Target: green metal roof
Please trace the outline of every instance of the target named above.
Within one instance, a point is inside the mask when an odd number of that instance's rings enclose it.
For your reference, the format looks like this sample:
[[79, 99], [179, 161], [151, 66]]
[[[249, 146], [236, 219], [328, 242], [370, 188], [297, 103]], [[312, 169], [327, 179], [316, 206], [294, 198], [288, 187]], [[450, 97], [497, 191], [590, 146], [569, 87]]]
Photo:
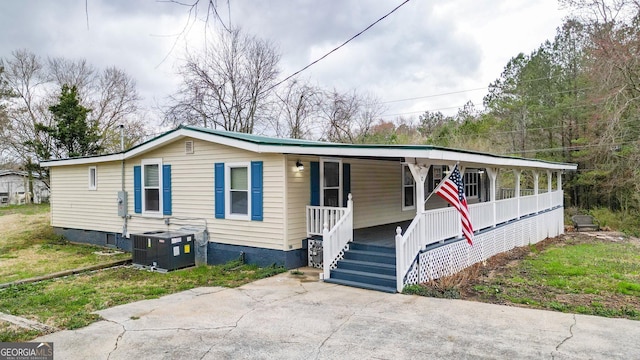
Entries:
[[[269, 147], [287, 147], [282, 152], [292, 153], [296, 153], [295, 148], [299, 147], [301, 152], [308, 153], [301, 148], [317, 148], [319, 153], [322, 154], [323, 150], [336, 149], [345, 149], [345, 156], [349, 156], [348, 150], [364, 149], [364, 151], [373, 150], [377, 150], [378, 154], [374, 157], [386, 156], [384, 154], [380, 155], [380, 151], [408, 150], [421, 151], [437, 150], [465, 154], [469, 154], [486, 156], [496, 158], [522, 160], [558, 165], [562, 165], [575, 166], [575, 164], [569, 164], [558, 162], [504, 155], [498, 155], [482, 152], [468, 150], [456, 149], [427, 145], [404, 144], [400, 145], [394, 144], [351, 144], [317, 141], [297, 139], [289, 139], [272, 137], [213, 129], [194, 126], [182, 125], [175, 128], [131, 148], [122, 153], [109, 154], [94, 156], [65, 159], [60, 159], [50, 160], [46, 162], [52, 163], [64, 160], [102, 158], [113, 156], [120, 154], [125, 157], [140, 148], [154, 142], [159, 141], [158, 145], [161, 146], [163, 138], [177, 131], [182, 130], [197, 132], [243, 142], [250, 144]], [[421, 154], [416, 154], [412, 157], [419, 157]], [[397, 155], [389, 154], [389, 158]]]
[[499, 155], [476, 151], [443, 147], [430, 145], [402, 144], [352, 144], [305, 140], [299, 139], [291, 139], [279, 138], [250, 134], [205, 128], [193, 126], [181, 126], [177, 129], [181, 128], [215, 135], [232, 139], [244, 141], [260, 145], [283, 146], [318, 147], [376, 149], [391, 149], [395, 150], [399, 149], [416, 150], [436, 150], [449, 151], [466, 154], [470, 154], [485, 155], [497, 158], [514, 159], [520, 159], [552, 164], [566, 164], [561, 162], [557, 162], [538, 159], [524, 158], [515, 156], [503, 155]]

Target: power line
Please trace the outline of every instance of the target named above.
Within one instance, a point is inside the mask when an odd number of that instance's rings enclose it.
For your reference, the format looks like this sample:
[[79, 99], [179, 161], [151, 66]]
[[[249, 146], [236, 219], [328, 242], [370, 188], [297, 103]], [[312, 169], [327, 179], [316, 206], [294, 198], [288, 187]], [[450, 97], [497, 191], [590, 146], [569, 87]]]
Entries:
[[280, 85], [291, 78], [296, 76], [307, 69], [324, 59], [331, 54], [335, 52], [353, 40], [358, 37], [384, 19], [396, 11], [411, 0], [406, 0], [383, 16], [368, 26], [363, 30], [353, 36], [344, 42], [321, 57], [312, 62], [301, 69], [288, 76], [282, 80], [265, 90], [264, 92], [267, 92]]
[[[487, 86], [460, 90], [444, 93], [439, 93], [421, 96], [409, 98], [405, 98], [392, 100], [381, 102], [381, 104], [400, 102], [407, 101], [444, 96], [462, 93], [477, 91], [482, 90], [486, 90], [490, 85]], [[552, 76], [549, 76], [532, 79], [519, 81], [521, 83], [528, 83], [537, 81], [548, 80], [562, 76], [563, 75], [556, 75]], [[582, 90], [581, 88], [576, 90]], [[574, 89], [569, 91], [575, 91]]]
[[[380, 116], [396, 116], [409, 115], [413, 114], [438, 111], [443, 110], [458, 109], [464, 107], [468, 102], [461, 105], [439, 108], [416, 111], [407, 112], [391, 114], [383, 114]], [[545, 96], [554, 95], [573, 92], [578, 91], [590, 90], [595, 87], [584, 87], [586, 88], [573, 89], [532, 95], [528, 98], [540, 98]], [[548, 112], [552, 111], [556, 109], [568, 109], [572, 108], [589, 106], [591, 104], [586, 104], [584, 105], [579, 105], [568, 107], [560, 107], [556, 106], [552, 108], [544, 110], [543, 112]], [[449, 93], [437, 94], [423, 97], [411, 98], [414, 99], [418, 99], [422, 98], [431, 97], [443, 96], [451, 94], [466, 92], [465, 90], [461, 90], [463, 91]], [[403, 99], [401, 100], [397, 100], [395, 101], [411, 100], [409, 99]], [[541, 112], [541, 110], [536, 110], [537, 112]], [[475, 105], [475, 102], [471, 102]]]

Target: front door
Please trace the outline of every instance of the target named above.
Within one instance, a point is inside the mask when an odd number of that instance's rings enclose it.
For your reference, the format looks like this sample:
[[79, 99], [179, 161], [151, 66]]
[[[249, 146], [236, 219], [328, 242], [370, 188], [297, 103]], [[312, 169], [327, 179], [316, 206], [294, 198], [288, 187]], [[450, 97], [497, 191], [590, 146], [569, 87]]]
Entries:
[[342, 195], [343, 191], [342, 190], [343, 185], [342, 182], [342, 168], [341, 160], [326, 159], [322, 159], [320, 168], [321, 172], [320, 176], [321, 180], [321, 205], [331, 207], [340, 207], [343, 202]]

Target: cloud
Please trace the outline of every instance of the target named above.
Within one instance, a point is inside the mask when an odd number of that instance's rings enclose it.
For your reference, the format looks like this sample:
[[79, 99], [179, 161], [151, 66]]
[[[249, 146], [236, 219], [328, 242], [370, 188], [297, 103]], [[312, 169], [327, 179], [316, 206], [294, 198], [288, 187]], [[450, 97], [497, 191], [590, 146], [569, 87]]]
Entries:
[[[553, 36], [555, 27], [561, 25], [562, 13], [558, 12], [555, 0], [533, 0], [425, 1], [413, 0], [341, 49], [303, 73], [301, 77], [325, 87], [374, 93], [384, 101], [423, 96], [485, 86], [497, 77], [508, 60], [519, 52], [530, 52], [543, 41]], [[12, 50], [26, 48], [42, 56], [62, 56], [70, 58], [84, 58], [97, 67], [115, 66], [124, 70], [137, 80], [139, 91], [150, 106], [176, 90], [180, 80], [175, 71], [184, 55], [185, 48], [196, 49], [212, 34], [204, 32], [205, 9], [200, 7], [197, 21], [188, 23], [188, 7], [158, 1], [90, 0], [86, 9], [83, 2], [72, 0], [42, 1], [27, 0], [5, 3], [0, 17], [0, 41], [1, 57], [9, 56]], [[281, 51], [282, 78], [300, 69], [354, 35], [402, 2], [389, 0], [347, 1], [272, 0], [268, 1], [231, 0], [231, 12], [226, 7], [227, 2], [218, 0], [219, 12], [225, 24], [241, 27], [247, 32], [272, 41]], [[469, 99], [481, 100], [483, 93], [477, 92], [388, 104], [390, 114], [442, 108], [463, 104]], [[180, 38], [176, 38], [188, 24], [192, 24]], [[87, 29], [85, 9], [89, 12], [89, 29]], [[209, 31], [217, 26], [210, 19]]]

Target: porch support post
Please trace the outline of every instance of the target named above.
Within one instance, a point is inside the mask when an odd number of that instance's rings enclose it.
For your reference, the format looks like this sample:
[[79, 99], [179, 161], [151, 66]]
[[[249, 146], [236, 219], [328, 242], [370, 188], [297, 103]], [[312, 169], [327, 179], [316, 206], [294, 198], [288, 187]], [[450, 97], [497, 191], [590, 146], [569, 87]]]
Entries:
[[557, 190], [561, 191], [563, 189], [562, 186], [562, 171], [558, 171], [557, 174]]
[[517, 217], [515, 218], [519, 219], [520, 217], [520, 188], [521, 172], [523, 172], [519, 169], [514, 169], [515, 179], [515, 191], [514, 189], [515, 194], [514, 194], [517, 200]]
[[536, 213], [540, 211], [539, 194], [539, 183], [538, 185], [539, 179], [539, 173], [537, 170], [533, 170], [534, 182], [534, 194], [536, 198]]
[[499, 168], [486, 168], [490, 183], [490, 187], [489, 200], [492, 203], [493, 223], [492, 227], [495, 227], [497, 222], [497, 214], [496, 210], [497, 204], [496, 205], [497, 197], [497, 179]]
[[417, 164], [414, 158], [414, 163], [412, 163], [407, 161], [407, 165], [409, 168], [413, 177], [416, 189], [416, 214], [418, 215], [424, 213], [425, 204], [425, 199], [424, 184], [427, 178], [428, 172], [430, 168], [431, 164]]
[[549, 209], [553, 207], [553, 203], [552, 184], [552, 179], [553, 173], [549, 170], [546, 171], [547, 175], [547, 191], [549, 194], [548, 198], [549, 196], [548, 204], [545, 205], [547, 209]]

